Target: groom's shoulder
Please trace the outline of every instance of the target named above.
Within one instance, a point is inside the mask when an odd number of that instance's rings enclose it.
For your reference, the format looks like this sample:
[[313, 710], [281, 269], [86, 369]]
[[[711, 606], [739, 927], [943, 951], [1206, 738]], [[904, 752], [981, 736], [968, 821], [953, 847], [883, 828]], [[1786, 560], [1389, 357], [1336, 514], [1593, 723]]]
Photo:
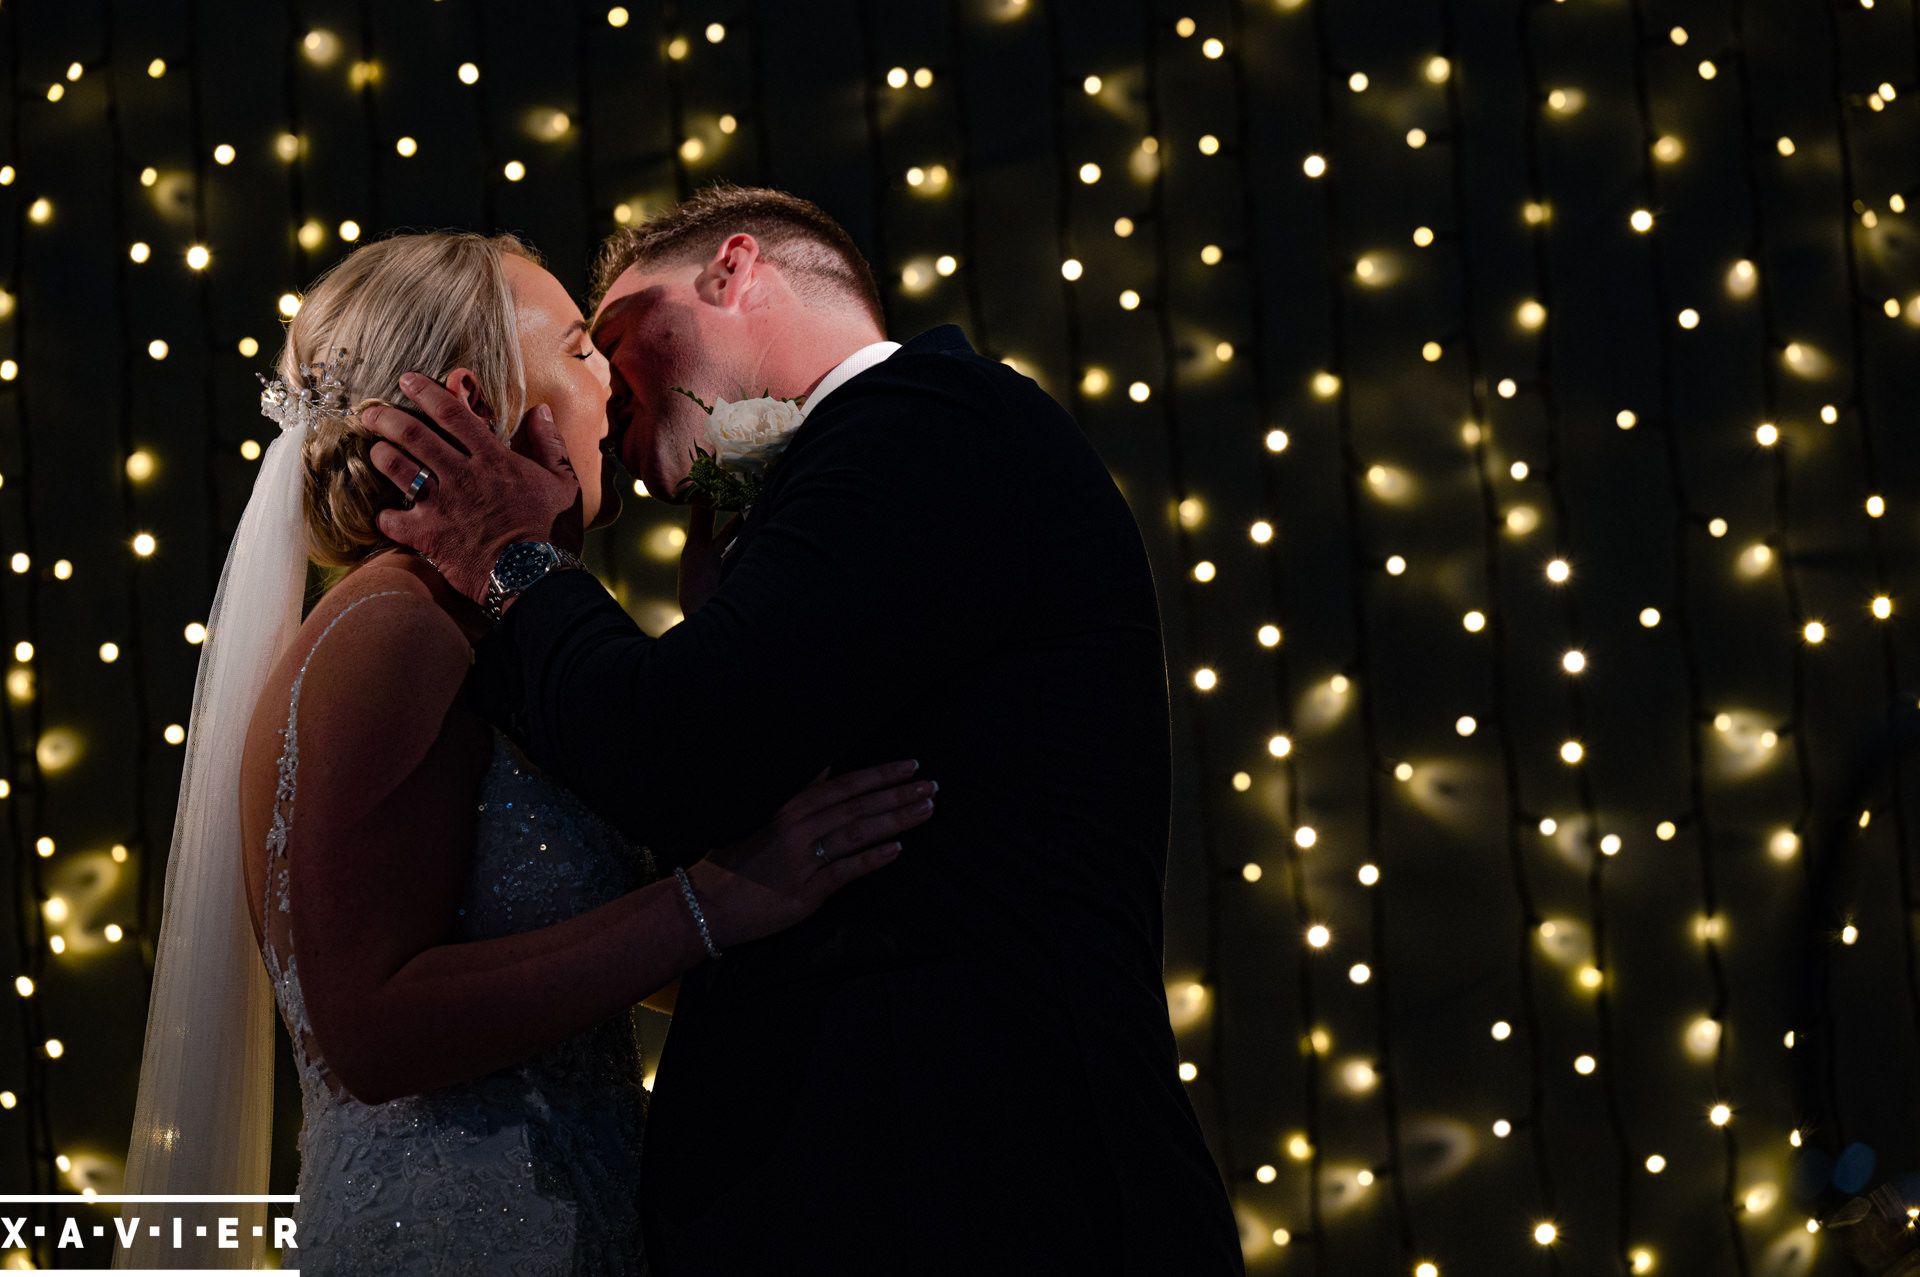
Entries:
[[944, 423], [965, 427], [984, 443], [1001, 429], [1017, 429], [1030, 439], [1036, 426], [1057, 425], [1077, 438], [1079, 433], [1068, 413], [1039, 384], [1010, 362], [988, 357], [975, 350], [956, 326], [947, 325], [904, 344], [897, 352], [847, 385], [849, 415], [911, 413], [916, 421], [935, 428]]

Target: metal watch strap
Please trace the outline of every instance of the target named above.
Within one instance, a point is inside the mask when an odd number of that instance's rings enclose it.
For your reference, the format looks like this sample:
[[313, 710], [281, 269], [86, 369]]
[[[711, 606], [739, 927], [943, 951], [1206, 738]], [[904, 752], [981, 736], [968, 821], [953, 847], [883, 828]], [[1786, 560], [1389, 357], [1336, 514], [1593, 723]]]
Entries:
[[501, 589], [495, 576], [490, 572], [486, 591], [481, 602], [482, 609], [491, 620], [497, 623], [502, 619], [504, 605], [508, 599], [555, 572], [572, 569], [587, 570], [587, 566], [581, 559], [558, 545], [547, 542], [554, 555], [554, 560], [540, 578], [520, 590], [506, 591]]

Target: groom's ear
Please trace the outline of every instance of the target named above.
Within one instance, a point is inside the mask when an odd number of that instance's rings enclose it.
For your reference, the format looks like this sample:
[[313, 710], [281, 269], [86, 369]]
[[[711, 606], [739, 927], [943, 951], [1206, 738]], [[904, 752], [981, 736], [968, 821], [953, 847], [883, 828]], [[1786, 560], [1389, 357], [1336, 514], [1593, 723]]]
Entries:
[[703, 268], [695, 282], [696, 294], [707, 304], [732, 309], [740, 306], [750, 284], [756, 279], [761, 263], [761, 251], [757, 240], [750, 234], [742, 232], [730, 235]]

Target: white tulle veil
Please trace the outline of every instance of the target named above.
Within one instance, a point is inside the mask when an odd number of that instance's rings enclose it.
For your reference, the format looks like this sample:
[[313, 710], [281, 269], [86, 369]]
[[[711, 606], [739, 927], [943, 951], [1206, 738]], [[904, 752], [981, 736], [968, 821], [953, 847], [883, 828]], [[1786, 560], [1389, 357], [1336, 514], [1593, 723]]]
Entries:
[[[276, 1011], [244, 894], [239, 790], [241, 757], [248, 727], [269, 673], [298, 633], [308, 564], [302, 501], [304, 437], [316, 417], [328, 411], [325, 394], [273, 380], [262, 397], [263, 409], [282, 429], [267, 449], [221, 573], [200, 656], [164, 890], [164, 902], [124, 1188], [129, 1195], [266, 1194], [270, 1164]], [[202, 1206], [189, 1212], [161, 1203], [128, 1202], [121, 1215], [145, 1220], [131, 1246], [116, 1248], [115, 1268], [258, 1268], [264, 1265], [267, 1240], [251, 1234], [268, 1216], [263, 1203]], [[180, 1246], [173, 1245], [171, 1221], [176, 1214], [195, 1220], [237, 1217], [238, 1248], [221, 1248], [215, 1227], [199, 1239], [190, 1223]], [[146, 1235], [153, 1223], [163, 1223], [161, 1237]]]

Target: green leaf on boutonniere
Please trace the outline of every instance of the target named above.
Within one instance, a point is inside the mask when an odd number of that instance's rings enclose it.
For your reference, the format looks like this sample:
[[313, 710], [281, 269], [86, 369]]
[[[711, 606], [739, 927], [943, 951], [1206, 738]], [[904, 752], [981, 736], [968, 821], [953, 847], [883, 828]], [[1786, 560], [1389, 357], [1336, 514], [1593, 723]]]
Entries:
[[696, 447], [688, 477], [681, 490], [681, 496], [690, 496], [719, 512], [743, 512], [758, 498], [764, 482], [760, 476], [732, 472], [724, 469], [710, 453]]
[[713, 406], [706, 403], [690, 390], [674, 386], [669, 392], [681, 394], [688, 398], [710, 416], [713, 411]]

